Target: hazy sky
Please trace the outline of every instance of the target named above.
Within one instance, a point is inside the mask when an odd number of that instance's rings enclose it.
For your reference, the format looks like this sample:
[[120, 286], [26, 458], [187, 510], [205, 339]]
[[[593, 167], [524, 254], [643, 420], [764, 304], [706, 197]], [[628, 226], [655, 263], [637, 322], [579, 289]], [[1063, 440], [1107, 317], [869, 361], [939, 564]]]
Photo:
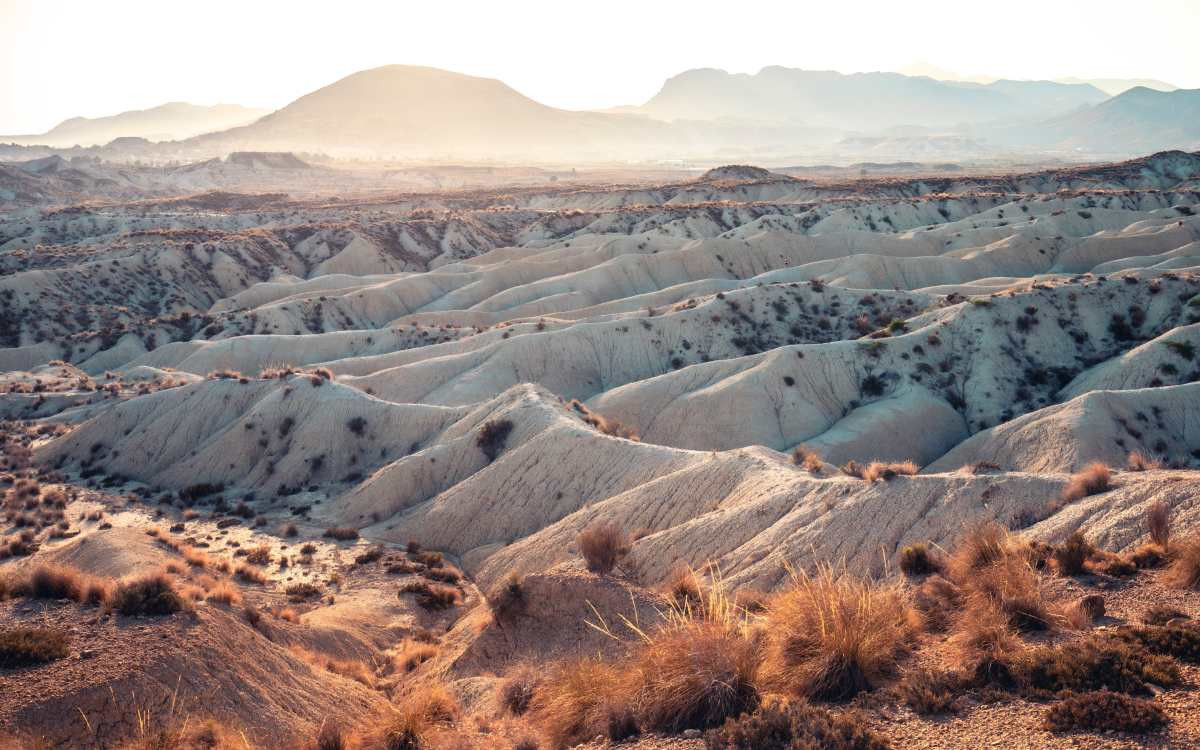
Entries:
[[1014, 78], [1101, 77], [1153, 77], [1187, 88], [1200, 88], [1200, 0], [1092, 0], [1086, 4], [1053, 0], [867, 2], [863, 0], [783, 1], [540, 0], [330, 1], [209, 0], [188, 3], [169, 0], [0, 0], [0, 134], [41, 132], [72, 115], [97, 116], [179, 100], [205, 104], [227, 102], [275, 108], [355, 71], [391, 63], [427, 65], [501, 79], [521, 92], [551, 106], [578, 109], [640, 103], [652, 96], [667, 77], [695, 66], [750, 73], [768, 65], [847, 71], [894, 70], [919, 60], [966, 75], [985, 74]]

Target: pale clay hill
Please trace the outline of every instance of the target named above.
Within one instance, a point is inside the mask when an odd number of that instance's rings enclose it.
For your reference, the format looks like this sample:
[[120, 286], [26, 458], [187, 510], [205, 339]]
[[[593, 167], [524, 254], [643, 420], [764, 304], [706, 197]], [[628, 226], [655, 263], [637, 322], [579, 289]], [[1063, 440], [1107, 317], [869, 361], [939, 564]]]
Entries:
[[[1126, 634], [1153, 603], [1200, 617], [1199, 579], [1177, 583], [1200, 523], [1200, 154], [1170, 151], [1122, 163], [1009, 174], [805, 180], [742, 164], [675, 181], [485, 187], [322, 196], [336, 171], [285, 154], [251, 153], [169, 170], [202, 173], [190, 195], [163, 193], [162, 173], [130, 171], [119, 198], [102, 176], [57, 159], [24, 166], [22, 174], [60, 179], [81, 202], [39, 199], [11, 206], [0, 222], [0, 414], [5, 421], [0, 543], [0, 730], [12, 747], [331, 747], [337, 732], [359, 748], [598, 748], [636, 732], [628, 747], [682, 750], [782, 747], [720, 733], [726, 716], [768, 717], [779, 693], [817, 712], [804, 721], [850, 721], [863, 744], [827, 737], [803, 748], [965, 747], [1001, 736], [1014, 747], [1188, 747], [1196, 743], [1197, 630], [1175, 613], [1129, 659], [1163, 668], [1143, 685], [1109, 675], [1030, 687], [1020, 659]], [[894, 624], [890, 668], [850, 668], [848, 696], [805, 687], [808, 671], [789, 672], [779, 613], [824, 563], [877, 582], [852, 609]], [[709, 660], [748, 648], [756, 677], [706, 714], [659, 710], [654, 643], [686, 633], [687, 674], [731, 684]], [[1151, 700], [1120, 709], [1163, 713], [1162, 722], [1065, 731], [1042, 716], [1077, 692], [1095, 695], [1097, 684]], [[987, 533], [1002, 534], [976, 569], [936, 561]], [[977, 618], [1020, 601], [982, 660]], [[597, 562], [589, 536], [609, 524], [623, 534], [610, 567]], [[736, 610], [687, 591], [685, 567], [740, 602]], [[30, 656], [11, 634], [68, 640], [65, 650]], [[572, 668], [592, 693], [570, 693], [555, 664], [586, 656]], [[1075, 600], [1100, 595], [1107, 612], [1081, 621]], [[53, 563], [95, 578], [62, 583], [40, 567]], [[1169, 516], [1169, 545], [1146, 523], [1153, 511]], [[945, 578], [914, 568], [918, 547]], [[628, 706], [604, 669], [625, 674]], [[1068, 552], [1088, 543], [1085, 560], [1072, 570]]]

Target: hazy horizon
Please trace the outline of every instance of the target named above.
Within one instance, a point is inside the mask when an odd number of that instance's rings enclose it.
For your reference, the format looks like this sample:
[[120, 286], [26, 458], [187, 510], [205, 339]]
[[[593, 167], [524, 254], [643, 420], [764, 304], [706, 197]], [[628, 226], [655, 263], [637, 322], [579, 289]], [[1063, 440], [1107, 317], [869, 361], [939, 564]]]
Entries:
[[[1077, 8], [1015, 1], [1003, 16], [942, 1], [881, 6], [864, 13], [862, 6], [781, 6], [734, 24], [716, 4], [638, 4], [619, 0], [597, 15], [545, 2], [523, 2], [517, 8], [470, 4], [380, 8], [352, 0], [331, 11], [312, 3], [264, 4], [206, 3], [200, 12], [137, 0], [119, 4], [119, 14], [109, 6], [63, 0], [0, 0], [0, 25], [7, 39], [0, 47], [0, 134], [43, 133], [71, 116], [97, 117], [179, 101], [201, 104], [229, 103], [273, 109], [359, 70], [390, 64], [423, 65], [499, 80], [545, 105], [574, 110], [641, 104], [655, 94], [667, 78], [694, 67], [720, 68], [734, 73], [753, 73], [769, 65], [844, 72], [901, 71], [919, 62], [962, 75], [1021, 79], [1092, 78], [1159, 79], [1183, 88], [1200, 88], [1200, 67], [1186, 37], [1200, 19], [1200, 5], [1180, 0], [1150, 0], [1134, 12], [1114, 2], [1094, 3], [1084, 15]], [[1171, 20], [1140, 39], [1132, 30], [1145, 18]], [[1018, 51], [1005, 60], [994, 40]], [[1063, 45], [1065, 33], [1082, 43]]]

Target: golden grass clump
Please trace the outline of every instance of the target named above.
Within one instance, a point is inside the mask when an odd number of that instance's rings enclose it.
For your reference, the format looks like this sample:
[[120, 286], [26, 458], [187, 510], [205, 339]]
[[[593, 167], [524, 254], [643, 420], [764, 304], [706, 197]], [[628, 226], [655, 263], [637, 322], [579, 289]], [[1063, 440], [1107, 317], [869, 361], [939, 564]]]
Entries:
[[909, 649], [918, 621], [897, 586], [863, 580], [825, 566], [814, 575], [793, 572], [790, 586], [769, 601], [766, 614], [769, 643], [764, 669], [771, 683], [786, 691], [813, 699], [839, 701], [876, 688], [895, 673], [898, 660]]
[[883, 462], [875, 461], [869, 464], [862, 472], [862, 478], [867, 481], [873, 482], [881, 480], [889, 481], [899, 476], [907, 476], [914, 475], [919, 471], [919, 467], [911, 460], [900, 462]]
[[621, 734], [631, 713], [630, 700], [632, 675], [622, 668], [596, 659], [584, 657], [562, 662], [552, 667], [533, 700], [531, 710], [532, 722], [541, 729], [553, 750], [561, 750], [603, 735], [612, 739], [614, 733]]
[[1063, 502], [1073, 502], [1089, 496], [1105, 492], [1112, 488], [1111, 477], [1111, 471], [1108, 466], [1101, 462], [1096, 461], [1088, 464], [1078, 472], [1074, 474], [1060, 495]]
[[1200, 532], [1173, 545], [1171, 549], [1172, 562], [1164, 574], [1164, 581], [1176, 587], [1186, 589], [1200, 589]]

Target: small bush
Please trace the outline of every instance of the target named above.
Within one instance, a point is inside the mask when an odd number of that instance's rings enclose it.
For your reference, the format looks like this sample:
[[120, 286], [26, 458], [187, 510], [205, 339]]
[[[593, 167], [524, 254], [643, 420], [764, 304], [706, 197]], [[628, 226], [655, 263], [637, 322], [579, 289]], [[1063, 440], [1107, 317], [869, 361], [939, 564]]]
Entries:
[[500, 621], [507, 621], [524, 611], [527, 604], [526, 595], [521, 577], [514, 572], [510, 574], [492, 595], [488, 597], [495, 618]]
[[957, 713], [957, 698], [969, 687], [968, 681], [957, 673], [938, 671], [927, 669], [917, 669], [905, 676], [897, 687], [901, 700], [918, 714], [924, 716]]
[[416, 595], [418, 604], [426, 610], [435, 611], [449, 608], [458, 604], [461, 597], [457, 589], [448, 586], [420, 581], [414, 581], [403, 586], [400, 590], [400, 596], [407, 593]]
[[1165, 605], [1153, 605], [1141, 615], [1141, 622], [1147, 625], [1155, 625], [1162, 626], [1173, 620], [1185, 620], [1190, 619], [1188, 614], [1176, 608]]
[[113, 596], [113, 608], [123, 615], [161, 616], [181, 611], [186, 608], [186, 602], [180, 595], [169, 578], [163, 574], [150, 574], [144, 576], [123, 581], [117, 587]]
[[540, 683], [540, 675], [534, 668], [528, 665], [522, 665], [510, 673], [501, 685], [497, 693], [497, 699], [501, 709], [515, 716], [522, 716], [529, 710]]
[[910, 461], [886, 463], [876, 461], [868, 465], [862, 472], [862, 479], [872, 482], [880, 480], [890, 481], [896, 477], [914, 475], [918, 472], [919, 468], [914, 462]]
[[1130, 452], [1127, 458], [1127, 470], [1134, 472], [1142, 472], [1161, 468], [1161, 462], [1150, 458], [1138, 451]]
[[1173, 546], [1173, 561], [1165, 573], [1164, 580], [1170, 584], [1179, 588], [1192, 589], [1200, 588], [1200, 533], [1193, 536]]
[[356, 529], [349, 527], [331, 527], [326, 529], [323, 535], [325, 538], [329, 538], [341, 541], [347, 541], [359, 539], [359, 534]]
[[596, 737], [619, 735], [618, 740], [630, 736], [629, 675], [615, 666], [595, 659], [585, 658], [559, 663], [552, 668], [535, 695], [530, 710], [534, 724], [540, 727], [552, 749], [561, 750], [591, 740]]
[[1136, 645], [1153, 654], [1166, 656], [1188, 663], [1200, 663], [1200, 627], [1189, 623], [1182, 625], [1161, 625], [1126, 626], [1108, 632], [1112, 637], [1118, 640]]
[[300, 582], [288, 586], [285, 590], [286, 594], [290, 602], [297, 603], [302, 602], [320, 596], [321, 592], [320, 588], [313, 584], [308, 582]]
[[1169, 546], [1171, 526], [1170, 509], [1166, 503], [1160, 500], [1156, 500], [1147, 507], [1145, 514], [1145, 525], [1152, 543], [1166, 550]]
[[1069, 696], [1046, 710], [1044, 721], [1045, 728], [1054, 732], [1078, 731], [1101, 732], [1112, 731], [1142, 734], [1156, 731], [1166, 726], [1168, 722], [1167, 716], [1161, 708], [1153, 702], [1106, 690]]
[[1073, 502], [1085, 497], [1108, 491], [1112, 488], [1111, 479], [1111, 472], [1107, 465], [1100, 462], [1092, 462], [1074, 475], [1062, 492], [1061, 499], [1065, 502]]
[[1060, 545], [1055, 548], [1052, 555], [1057, 572], [1063, 576], [1077, 576], [1086, 572], [1086, 563], [1095, 550], [1079, 531], [1075, 531]]
[[911, 645], [915, 619], [897, 587], [864, 581], [826, 567], [813, 576], [794, 573], [790, 586], [770, 601], [766, 615], [771, 640], [766, 669], [771, 678], [787, 689], [805, 697], [834, 701], [850, 699], [861, 692], [873, 690], [894, 673], [899, 658]]
[[1033, 648], [1013, 660], [1020, 687], [1038, 694], [1092, 691], [1106, 689], [1129, 694], [1149, 694], [1149, 683], [1165, 687], [1176, 685], [1180, 680], [1179, 668], [1171, 659], [1153, 654], [1134, 644], [1101, 637], [1092, 637], [1056, 646], [1041, 646]]
[[476, 444], [491, 463], [503, 450], [510, 434], [514, 428], [514, 423], [509, 419], [494, 419], [485, 423], [480, 429], [477, 435]]
[[871, 731], [865, 718], [856, 712], [836, 714], [827, 709], [800, 702], [789, 702], [776, 699], [768, 702], [754, 712], [729, 719], [721, 728], [709, 730], [705, 736], [705, 750], [885, 750], [888, 746], [885, 740]]
[[937, 553], [929, 544], [919, 543], [902, 548], [899, 558], [899, 567], [903, 574], [909, 577], [925, 576], [943, 571], [943, 565]]
[[246, 554], [246, 561], [251, 564], [264, 566], [272, 563], [271, 549], [270, 545], [264, 544], [248, 550]]
[[36, 627], [14, 627], [0, 630], [0, 669], [9, 669], [46, 663], [66, 657], [69, 653], [68, 638], [64, 632], [55, 629]]
[[228, 581], [221, 581], [208, 590], [205, 596], [206, 601], [229, 605], [234, 605], [239, 604], [242, 600], [241, 593], [235, 585]]
[[630, 543], [628, 537], [618, 524], [610, 521], [594, 523], [578, 535], [577, 544], [589, 571], [603, 575], [609, 574], [630, 551]]
[[792, 456], [792, 460], [794, 464], [800, 466], [814, 475], [820, 474], [823, 468], [823, 462], [818, 454], [803, 445], [799, 445], [794, 450]]
[[267, 580], [266, 574], [260, 567], [244, 563], [238, 565], [235, 570], [235, 575], [240, 579], [253, 584], [264, 584]]

